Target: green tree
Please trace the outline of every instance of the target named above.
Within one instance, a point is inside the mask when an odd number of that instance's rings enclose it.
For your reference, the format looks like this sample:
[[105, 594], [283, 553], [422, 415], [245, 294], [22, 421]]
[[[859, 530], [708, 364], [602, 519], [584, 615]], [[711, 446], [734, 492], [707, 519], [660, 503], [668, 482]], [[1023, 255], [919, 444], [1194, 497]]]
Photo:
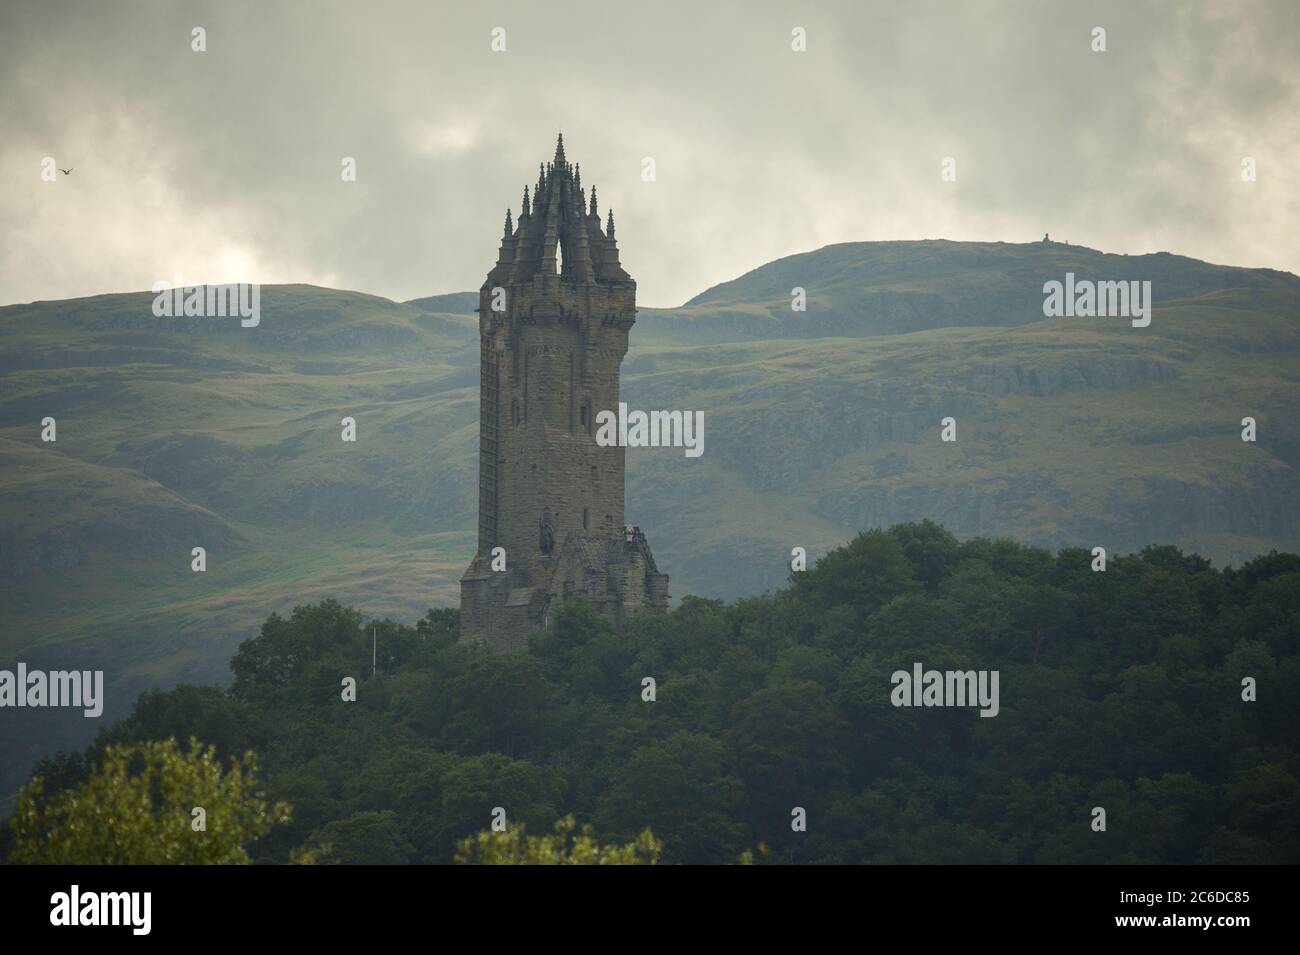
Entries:
[[890, 529], [890, 533], [902, 546], [905, 555], [913, 566], [916, 578], [932, 591], [957, 563], [960, 546], [955, 536], [933, 521], [927, 519], [917, 523], [899, 525]]
[[396, 812], [390, 810], [358, 812], [347, 818], [331, 822], [317, 830], [292, 855], [293, 861], [300, 864], [358, 864], [373, 865], [402, 864], [408, 862], [415, 849], [403, 837]]
[[455, 856], [457, 863], [495, 865], [656, 865], [661, 855], [663, 847], [648, 827], [633, 840], [624, 844], [602, 844], [597, 841], [590, 826], [585, 826], [575, 834], [576, 822], [571, 814], [557, 822], [551, 835], [529, 836], [522, 825], [500, 832], [484, 831], [460, 841]]
[[[269, 804], [256, 788], [256, 757], [251, 751], [224, 770], [212, 747], [203, 748], [193, 739], [186, 753], [172, 740], [108, 747], [86, 782], [45, 800], [41, 778], [34, 778], [22, 788], [11, 824], [15, 838], [11, 862], [34, 864], [240, 864], [249, 862], [247, 845], [290, 817], [289, 807], [283, 803]], [[204, 829], [196, 831], [194, 809], [203, 809]]]
[[665, 842], [668, 863], [717, 863], [734, 857], [750, 842], [745, 820], [747, 809], [744, 787], [723, 745], [708, 736], [680, 731], [665, 740], [650, 743], [636, 749], [622, 766], [615, 770], [599, 798], [596, 820], [603, 831], [625, 839], [648, 824]]
[[438, 716], [441, 727], [438, 737], [441, 747], [467, 754], [495, 751], [511, 757], [526, 755], [538, 749], [547, 736], [551, 717], [558, 705], [555, 689], [547, 680], [544, 665], [531, 654], [500, 654], [482, 647], [466, 647], [459, 650], [459, 666], [438, 674], [431, 689], [430, 707]]
[[758, 691], [732, 708], [731, 726], [724, 734], [748, 793], [757, 821], [756, 834], [777, 849], [790, 833], [791, 809], [797, 805], [808, 809], [823, 802], [825, 794], [847, 779], [846, 736], [848, 727], [821, 686], [809, 681], [778, 684]]
[[851, 606], [860, 622], [894, 598], [920, 588], [913, 566], [899, 540], [888, 532], [874, 530], [860, 534], [846, 546], [831, 551], [820, 558], [808, 571], [791, 575], [792, 591], [795, 598], [814, 611], [838, 605]]
[[556, 771], [494, 753], [459, 759], [441, 778], [441, 807], [426, 809], [437, 814], [439, 847], [447, 859], [461, 839], [481, 830], [497, 807], [504, 809], [509, 826], [525, 825], [540, 826], [558, 817], [565, 785], [562, 776]]
[[[337, 701], [341, 675], [351, 675], [359, 679], [369, 674], [371, 661], [371, 641], [369, 632], [363, 632], [364, 615], [356, 609], [342, 606], [336, 600], [327, 600], [318, 604], [295, 607], [288, 620], [274, 613], [264, 623], [257, 637], [243, 641], [230, 663], [234, 677], [230, 690], [231, 697], [237, 701], [267, 703], [292, 699], [309, 705]], [[283, 694], [291, 686], [294, 692]]]

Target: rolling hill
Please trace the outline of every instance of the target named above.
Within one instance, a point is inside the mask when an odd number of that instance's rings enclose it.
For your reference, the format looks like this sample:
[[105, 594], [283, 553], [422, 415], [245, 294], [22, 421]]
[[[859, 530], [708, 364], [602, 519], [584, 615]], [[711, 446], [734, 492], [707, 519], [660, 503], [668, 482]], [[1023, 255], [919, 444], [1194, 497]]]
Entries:
[[[624, 368], [623, 397], [632, 407], [703, 410], [706, 453], [690, 460], [678, 449], [629, 450], [627, 519], [644, 527], [674, 592], [732, 599], [784, 581], [792, 546], [817, 555], [865, 528], [931, 517], [959, 535], [997, 535], [1047, 547], [1100, 545], [1117, 554], [1154, 542], [1178, 544], [1224, 563], [1300, 544], [1300, 279], [1287, 273], [1216, 266], [1173, 255], [1117, 256], [1069, 245], [931, 242], [849, 243], [779, 260], [701, 294], [678, 309], [642, 309]], [[104, 668], [110, 686], [105, 719], [123, 714], [142, 687], [223, 680], [230, 652], [270, 613], [331, 595], [376, 615], [412, 620], [428, 607], [457, 603], [457, 581], [475, 546], [478, 350], [473, 292], [403, 302], [308, 286], [263, 287], [261, 324], [244, 330], [236, 319], [154, 318], [148, 292], [0, 308], [0, 561], [5, 577], [0, 667]], [[1156, 307], [1150, 327], [1135, 329], [1124, 319], [1043, 318], [1041, 283], [1070, 271], [1083, 278], [1152, 280]], [[98, 722], [53, 711], [7, 711], [0, 740], [1, 800], [43, 751], [82, 743]], [[340, 441], [341, 417], [357, 419], [357, 443]], [[940, 418], [956, 418], [957, 442], [940, 442]], [[207, 572], [190, 571], [192, 547], [207, 548]], [[1242, 442], [1240, 420], [1257, 419], [1259, 442]], [[792, 287], [807, 289], [808, 311], [791, 312]], [[57, 442], [42, 443], [40, 421], [56, 418]]]

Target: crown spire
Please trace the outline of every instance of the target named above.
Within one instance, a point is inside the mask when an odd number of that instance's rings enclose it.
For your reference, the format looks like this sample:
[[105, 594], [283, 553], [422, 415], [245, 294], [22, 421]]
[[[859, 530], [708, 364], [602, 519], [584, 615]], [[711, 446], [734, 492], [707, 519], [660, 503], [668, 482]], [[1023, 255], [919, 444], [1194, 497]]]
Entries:
[[549, 295], [553, 282], [582, 285], [620, 286], [634, 282], [620, 264], [613, 211], [601, 209], [595, 184], [591, 185], [589, 198], [582, 185], [580, 164], [566, 160], [561, 134], [557, 136], [554, 162], [540, 162], [536, 185], [524, 186], [517, 219], [512, 208], [506, 210], [501, 256], [490, 277], [492, 284], [526, 284], [541, 276], [545, 294]]

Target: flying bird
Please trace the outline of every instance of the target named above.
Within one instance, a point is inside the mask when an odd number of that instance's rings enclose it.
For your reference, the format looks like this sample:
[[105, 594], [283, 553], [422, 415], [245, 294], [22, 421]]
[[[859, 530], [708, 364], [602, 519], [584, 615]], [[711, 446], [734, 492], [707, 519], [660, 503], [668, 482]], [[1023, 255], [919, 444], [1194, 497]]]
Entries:
[[65, 175], [69, 175], [73, 171], [72, 168], [66, 169], [61, 169], [60, 167], [59, 171]]

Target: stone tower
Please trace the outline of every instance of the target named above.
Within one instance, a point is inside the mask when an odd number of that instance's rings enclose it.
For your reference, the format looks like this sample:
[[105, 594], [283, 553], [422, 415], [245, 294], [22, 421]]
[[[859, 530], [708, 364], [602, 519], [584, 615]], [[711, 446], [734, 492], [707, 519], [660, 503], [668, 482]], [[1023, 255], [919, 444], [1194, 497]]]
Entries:
[[618, 627], [642, 607], [666, 608], [668, 575], [659, 573], [643, 533], [624, 523], [624, 448], [597, 446], [595, 416], [602, 410], [618, 411], [620, 368], [635, 317], [635, 283], [620, 264], [611, 211], [603, 231], [594, 186], [587, 202], [578, 167], [567, 162], [561, 135], [552, 163], [541, 166], [531, 199], [526, 186], [517, 226], [507, 211], [499, 257], [480, 290], [480, 422], [478, 543], [476, 555], [461, 581], [461, 637], [505, 650], [525, 649], [530, 633], [545, 627], [558, 602], [572, 595], [582, 595]]

